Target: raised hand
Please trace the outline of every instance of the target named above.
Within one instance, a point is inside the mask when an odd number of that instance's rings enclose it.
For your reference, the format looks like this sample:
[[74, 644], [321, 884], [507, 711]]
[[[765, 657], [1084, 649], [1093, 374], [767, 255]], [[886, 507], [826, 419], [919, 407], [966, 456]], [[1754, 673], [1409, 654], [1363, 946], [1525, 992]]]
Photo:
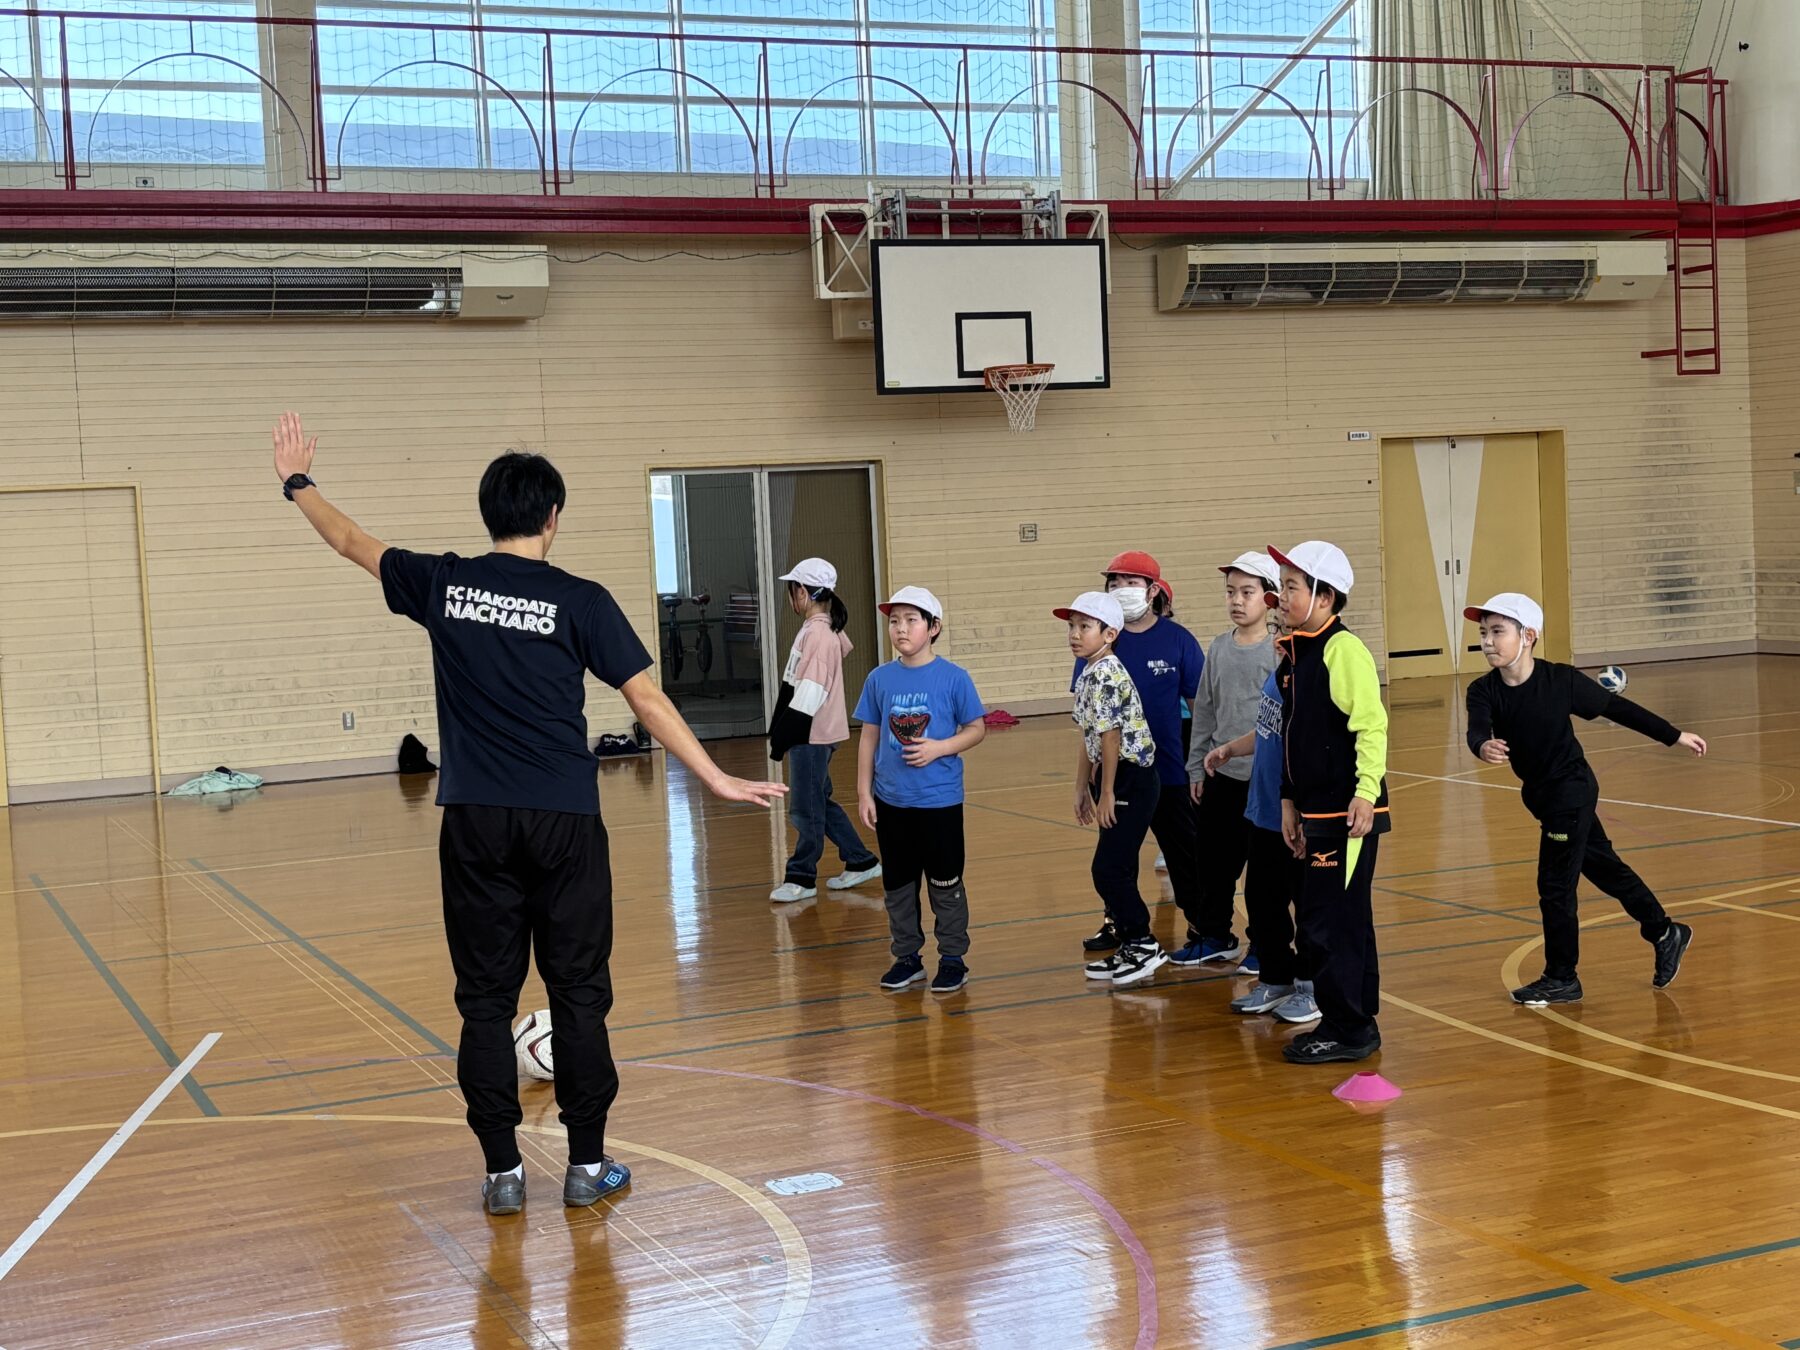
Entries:
[[278, 478], [284, 481], [295, 474], [309, 474], [318, 438], [305, 436], [299, 414], [285, 411], [277, 421], [272, 433], [274, 452], [274, 465]]

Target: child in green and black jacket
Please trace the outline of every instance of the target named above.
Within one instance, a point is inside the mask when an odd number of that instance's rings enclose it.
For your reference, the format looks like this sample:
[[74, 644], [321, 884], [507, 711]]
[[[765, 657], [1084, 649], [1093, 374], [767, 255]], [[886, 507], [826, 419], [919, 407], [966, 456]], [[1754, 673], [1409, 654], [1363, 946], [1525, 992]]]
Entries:
[[1277, 672], [1283, 699], [1282, 824], [1287, 844], [1304, 864], [1297, 912], [1303, 947], [1310, 947], [1318, 964], [1314, 985], [1322, 1019], [1317, 1029], [1297, 1036], [1284, 1050], [1284, 1057], [1297, 1064], [1362, 1061], [1381, 1047], [1378, 1025], [1379, 977], [1371, 893], [1379, 836], [1389, 828], [1385, 777], [1388, 720], [1373, 659], [1363, 641], [1345, 629], [1339, 617], [1354, 578], [1346, 555], [1333, 544], [1309, 540], [1286, 553], [1268, 550], [1281, 568], [1283, 614], [1293, 630], [1277, 642], [1281, 657]]

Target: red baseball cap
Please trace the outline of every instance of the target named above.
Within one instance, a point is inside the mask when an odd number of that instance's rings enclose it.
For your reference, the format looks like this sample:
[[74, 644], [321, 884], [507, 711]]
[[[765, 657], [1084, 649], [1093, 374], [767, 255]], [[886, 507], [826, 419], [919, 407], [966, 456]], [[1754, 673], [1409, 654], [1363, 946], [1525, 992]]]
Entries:
[[1141, 551], [1126, 551], [1115, 556], [1103, 570], [1103, 576], [1122, 575], [1142, 576], [1159, 585], [1167, 596], [1173, 598], [1173, 587], [1162, 578], [1158, 562], [1152, 555]]

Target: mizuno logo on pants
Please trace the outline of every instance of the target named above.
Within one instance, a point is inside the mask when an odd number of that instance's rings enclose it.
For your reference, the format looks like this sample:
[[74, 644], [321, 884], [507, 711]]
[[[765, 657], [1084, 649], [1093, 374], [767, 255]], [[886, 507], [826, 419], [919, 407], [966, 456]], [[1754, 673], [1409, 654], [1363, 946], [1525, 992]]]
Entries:
[[1323, 852], [1313, 852], [1311, 866], [1315, 868], [1337, 868], [1339, 864], [1337, 857], [1337, 849]]

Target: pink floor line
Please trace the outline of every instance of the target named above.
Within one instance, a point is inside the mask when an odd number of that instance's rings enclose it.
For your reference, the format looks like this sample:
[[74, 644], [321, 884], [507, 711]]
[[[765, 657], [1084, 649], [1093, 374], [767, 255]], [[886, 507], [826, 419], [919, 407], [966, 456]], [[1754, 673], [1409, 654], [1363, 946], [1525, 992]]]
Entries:
[[619, 1065], [623, 1068], [640, 1068], [711, 1075], [796, 1087], [904, 1111], [975, 1136], [1036, 1165], [1080, 1196], [1107, 1224], [1131, 1258], [1136, 1276], [1138, 1323], [1136, 1350], [1149, 1350], [1156, 1343], [1159, 1327], [1156, 1280], [1153, 1262], [1140, 1239], [1116, 1207], [1091, 1186], [1055, 1162], [1031, 1154], [1023, 1145], [971, 1123], [926, 1108], [864, 1091], [786, 1077], [695, 1066], [641, 1061]]

